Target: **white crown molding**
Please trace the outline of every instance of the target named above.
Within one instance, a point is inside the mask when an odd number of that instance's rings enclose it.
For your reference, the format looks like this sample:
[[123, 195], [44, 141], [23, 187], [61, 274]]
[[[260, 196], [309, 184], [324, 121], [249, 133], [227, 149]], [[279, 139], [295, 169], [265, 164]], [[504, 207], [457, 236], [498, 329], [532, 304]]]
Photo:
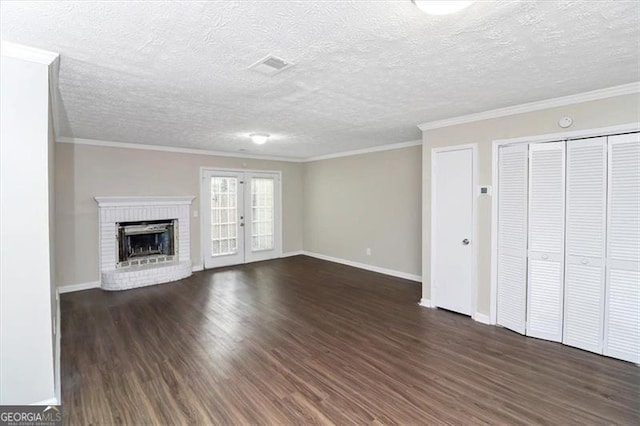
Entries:
[[100, 207], [111, 207], [134, 206], [141, 206], [160, 205], [164, 206], [171, 205], [189, 205], [196, 196], [96, 196], [94, 198]]
[[291, 162], [304, 162], [304, 159], [293, 158], [289, 157], [269, 156], [246, 154], [240, 154], [228, 152], [175, 147], [156, 145], [131, 143], [78, 138], [62, 137], [57, 137], [56, 142], [63, 143], [94, 146], [144, 150], [178, 153], [237, 158]]
[[64, 137], [57, 137], [56, 141], [60, 143], [84, 145], [116, 148], [145, 150], [189, 154], [215, 156], [233, 158], [242, 158], [286, 162], [301, 163], [370, 153], [404, 148], [408, 147], [421, 145], [422, 141], [418, 140], [374, 147], [314, 157], [300, 158], [260, 155], [229, 153], [231, 152], [205, 150], [156, 145], [131, 143], [110, 141], [91, 139]]
[[43, 64], [48, 66], [54, 62], [59, 57], [58, 53], [35, 48], [19, 44], [8, 42], [3, 40], [0, 44], [0, 48], [1, 56], [14, 58]]
[[356, 150], [349, 151], [306, 158], [303, 162], [308, 162], [352, 156], [365, 154], [384, 151], [399, 149], [415, 146], [422, 145], [422, 140], [415, 140], [411, 141], [391, 144]]
[[418, 282], [422, 282], [422, 277], [418, 275], [408, 273], [389, 269], [367, 264], [334, 257], [307, 251], [303, 251], [302, 254], [311, 257], [358, 268], [404, 279]]
[[640, 93], [640, 81], [628, 84], [572, 95], [534, 102], [507, 107], [466, 115], [419, 124], [418, 128], [423, 131], [489, 119], [530, 112], [585, 102], [593, 101], [618, 96]]

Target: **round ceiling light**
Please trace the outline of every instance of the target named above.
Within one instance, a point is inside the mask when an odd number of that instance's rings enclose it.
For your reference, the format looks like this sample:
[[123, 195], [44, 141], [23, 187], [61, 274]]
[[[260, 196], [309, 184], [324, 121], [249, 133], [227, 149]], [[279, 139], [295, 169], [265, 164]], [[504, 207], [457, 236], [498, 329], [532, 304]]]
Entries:
[[474, 1], [460, 1], [456, 0], [448, 1], [422, 0], [411, 0], [418, 8], [424, 12], [431, 14], [438, 15], [442, 15], [451, 14], [459, 11], [469, 6]]
[[261, 133], [254, 133], [249, 135], [253, 142], [254, 143], [260, 145], [266, 143], [270, 136], [269, 134]]

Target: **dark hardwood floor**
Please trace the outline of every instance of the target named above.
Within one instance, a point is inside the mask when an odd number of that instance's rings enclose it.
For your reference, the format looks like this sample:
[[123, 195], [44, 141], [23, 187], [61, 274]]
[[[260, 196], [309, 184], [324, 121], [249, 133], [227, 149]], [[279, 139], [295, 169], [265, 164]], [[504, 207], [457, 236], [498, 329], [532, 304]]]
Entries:
[[357, 424], [640, 424], [640, 374], [637, 366], [561, 345], [529, 338], [449, 312], [418, 307], [420, 284], [307, 257], [296, 257], [202, 272], [180, 282], [115, 293], [92, 290], [62, 295], [62, 384], [65, 424], [313, 424], [318, 423]]

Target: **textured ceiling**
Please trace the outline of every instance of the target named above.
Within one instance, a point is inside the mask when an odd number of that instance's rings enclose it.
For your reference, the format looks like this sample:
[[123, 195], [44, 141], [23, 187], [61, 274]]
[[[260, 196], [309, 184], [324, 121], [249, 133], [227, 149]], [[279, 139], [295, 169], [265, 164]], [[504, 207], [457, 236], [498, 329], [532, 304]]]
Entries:
[[[478, 1], [457, 15], [432, 16], [421, 13], [408, 1], [383, 1], [54, 2], [0, 2], [1, 32], [3, 40], [61, 53], [59, 89], [61, 114], [58, 136], [181, 147], [293, 157], [308, 157], [419, 139], [418, 123], [628, 83], [639, 79], [640, 3], [633, 1]], [[265, 76], [246, 69], [269, 52], [297, 65], [275, 76]], [[246, 135], [254, 131], [274, 134], [273, 140], [262, 147], [251, 144]]]

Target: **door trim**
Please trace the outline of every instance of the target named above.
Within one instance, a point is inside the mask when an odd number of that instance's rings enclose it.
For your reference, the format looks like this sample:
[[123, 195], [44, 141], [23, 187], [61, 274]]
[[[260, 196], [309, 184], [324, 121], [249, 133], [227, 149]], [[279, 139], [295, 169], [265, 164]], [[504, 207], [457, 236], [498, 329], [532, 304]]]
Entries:
[[446, 152], [465, 150], [471, 149], [472, 155], [472, 219], [472, 233], [471, 237], [472, 241], [471, 282], [471, 311], [470, 313], [472, 318], [476, 318], [477, 314], [478, 258], [478, 253], [477, 230], [478, 226], [477, 219], [477, 209], [478, 167], [478, 147], [477, 143], [472, 143], [443, 147], [431, 148], [431, 199], [430, 228], [431, 232], [430, 239], [430, 263], [431, 267], [430, 280], [430, 299], [431, 307], [437, 307], [437, 303], [435, 293], [435, 275], [434, 271], [437, 266], [435, 259], [435, 244], [436, 226], [434, 213], [436, 204], [436, 154]]
[[504, 139], [493, 140], [492, 145], [492, 184], [493, 192], [492, 196], [491, 223], [491, 267], [489, 316], [492, 325], [497, 324], [497, 279], [498, 259], [497, 255], [498, 249], [498, 219], [497, 215], [498, 205], [498, 152], [500, 147], [508, 145], [538, 143], [560, 141], [566, 141], [576, 139], [582, 139], [594, 137], [609, 136], [617, 134], [636, 132], [640, 131], [640, 123], [632, 123], [605, 127], [556, 133], [535, 135]]
[[205, 223], [204, 222], [206, 212], [203, 200], [208, 195], [205, 195], [204, 174], [208, 172], [237, 173], [276, 174], [278, 177], [277, 182], [279, 194], [278, 206], [279, 212], [277, 216], [276, 223], [279, 233], [278, 237], [279, 241], [275, 248], [276, 258], [282, 257], [283, 235], [283, 225], [282, 221], [283, 213], [283, 201], [284, 195], [282, 191], [282, 170], [243, 169], [200, 166], [199, 183], [200, 187], [199, 196], [199, 202], [200, 228], [199, 232], [200, 244], [200, 259], [205, 270], [205, 252], [206, 244], [204, 236]]

